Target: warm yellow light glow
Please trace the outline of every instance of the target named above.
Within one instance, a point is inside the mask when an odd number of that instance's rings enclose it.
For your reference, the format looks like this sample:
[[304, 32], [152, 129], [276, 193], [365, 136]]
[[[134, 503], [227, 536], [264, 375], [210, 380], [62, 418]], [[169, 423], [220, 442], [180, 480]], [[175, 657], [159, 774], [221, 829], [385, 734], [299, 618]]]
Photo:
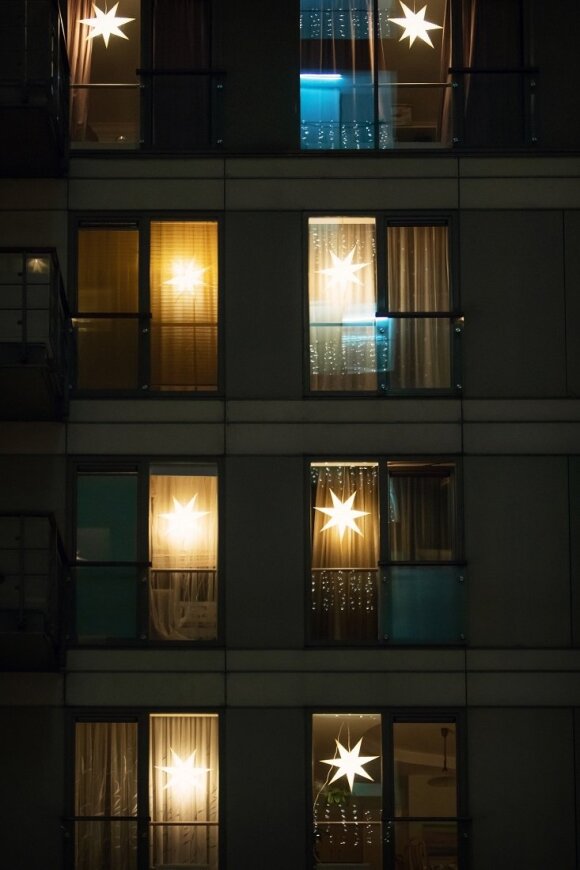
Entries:
[[354, 779], [355, 775], [359, 775], [373, 782], [372, 777], [363, 769], [363, 765], [379, 757], [375, 756], [364, 757], [359, 755], [362, 742], [362, 737], [352, 750], [348, 750], [337, 740], [335, 740], [340, 757], [331, 759], [321, 760], [324, 763], [336, 767], [337, 769], [329, 783], [329, 785], [344, 775], [347, 779], [352, 792]]
[[91, 31], [86, 38], [88, 40], [102, 35], [106, 47], [108, 47], [109, 39], [111, 35], [120, 37], [124, 39], [129, 39], [119, 28], [127, 23], [135, 20], [134, 18], [118, 17], [115, 14], [119, 4], [117, 2], [108, 12], [104, 12], [93, 3], [93, 7], [96, 17], [87, 19], [80, 19], [80, 23], [84, 24], [90, 27]]
[[389, 18], [388, 20], [393, 22], [402, 27], [404, 31], [399, 41], [409, 38], [409, 49], [416, 39], [420, 39], [433, 48], [433, 44], [427, 31], [437, 29], [443, 29], [440, 25], [435, 24], [425, 20], [426, 5], [418, 12], [414, 12], [400, 0], [400, 3], [405, 16], [404, 18]]
[[197, 492], [186, 505], [182, 505], [178, 499], [173, 496], [174, 509], [172, 512], [159, 515], [168, 522], [167, 535], [175, 544], [184, 548], [190, 547], [196, 535], [198, 524], [198, 520], [203, 516], [207, 515], [208, 511], [194, 511]]
[[198, 266], [195, 261], [175, 261], [172, 266], [173, 278], [164, 282], [164, 284], [175, 287], [177, 295], [187, 294], [193, 295], [197, 288], [201, 287], [204, 283], [201, 276], [208, 270], [208, 267], [203, 268]]
[[337, 256], [334, 252], [329, 251], [334, 266], [319, 270], [321, 274], [329, 275], [329, 287], [337, 286], [340, 290], [346, 290], [350, 284], [354, 284], [362, 286], [363, 283], [355, 273], [371, 264], [368, 263], [354, 264], [352, 263], [356, 248], [356, 244], [343, 260]]
[[364, 535], [356, 524], [356, 518], [367, 515], [371, 512], [357, 510], [352, 508], [353, 503], [356, 495], [356, 489], [352, 494], [345, 502], [342, 502], [330, 488], [330, 494], [334, 505], [332, 508], [324, 507], [315, 507], [315, 509], [327, 515], [332, 518], [319, 530], [322, 532], [334, 527], [337, 527], [341, 541], [347, 528], [364, 537]]
[[203, 774], [210, 772], [210, 768], [195, 767], [195, 750], [187, 759], [182, 760], [178, 754], [171, 748], [170, 749], [174, 764], [170, 766], [156, 766], [156, 768], [166, 773], [170, 777], [164, 787], [164, 790], [170, 788], [182, 797], [186, 797], [192, 790], [200, 784], [200, 779]]

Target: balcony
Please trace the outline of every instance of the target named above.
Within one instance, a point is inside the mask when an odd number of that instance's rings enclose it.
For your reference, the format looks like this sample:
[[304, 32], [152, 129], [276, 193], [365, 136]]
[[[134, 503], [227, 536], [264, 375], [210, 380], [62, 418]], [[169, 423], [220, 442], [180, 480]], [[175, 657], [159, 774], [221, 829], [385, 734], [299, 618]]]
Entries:
[[67, 409], [70, 320], [57, 258], [54, 249], [0, 249], [0, 389], [3, 395], [0, 418], [6, 420], [58, 420], [64, 417]]
[[67, 570], [67, 562], [62, 542], [54, 518], [50, 513], [0, 513], [0, 658], [3, 670], [49, 670], [59, 668], [62, 648], [62, 629], [63, 593]]
[[6, 0], [2, 5], [2, 27], [0, 31], [0, 127], [2, 134], [0, 141], [0, 176], [48, 177], [62, 175], [66, 167], [68, 108], [68, 66], [63, 25], [57, 0]]

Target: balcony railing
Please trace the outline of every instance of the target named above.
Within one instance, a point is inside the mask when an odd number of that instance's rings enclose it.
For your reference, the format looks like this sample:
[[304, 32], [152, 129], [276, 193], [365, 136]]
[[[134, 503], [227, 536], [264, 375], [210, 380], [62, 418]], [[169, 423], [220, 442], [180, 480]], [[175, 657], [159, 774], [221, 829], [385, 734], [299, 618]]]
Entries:
[[[14, 396], [2, 415], [6, 419], [11, 409], [17, 419], [32, 416], [62, 416], [66, 411], [68, 391], [69, 353], [71, 329], [68, 308], [55, 249], [40, 248], [32, 249], [15, 249], [0, 249], [0, 372], [6, 372], [18, 394]], [[40, 375], [46, 394], [43, 398], [39, 392], [37, 409], [33, 404], [35, 372]], [[43, 401], [47, 406], [51, 405], [44, 414], [42, 406]], [[5, 387], [10, 391], [10, 382]]]
[[[40, 635], [45, 638], [57, 663], [62, 647], [64, 586], [67, 575], [67, 561], [62, 542], [53, 515], [46, 513], [0, 513], [0, 644], [7, 647], [5, 667], [18, 669], [22, 652], [22, 638], [27, 635]], [[6, 637], [19, 635], [19, 644], [11, 661], [10, 656], [11, 649]]]

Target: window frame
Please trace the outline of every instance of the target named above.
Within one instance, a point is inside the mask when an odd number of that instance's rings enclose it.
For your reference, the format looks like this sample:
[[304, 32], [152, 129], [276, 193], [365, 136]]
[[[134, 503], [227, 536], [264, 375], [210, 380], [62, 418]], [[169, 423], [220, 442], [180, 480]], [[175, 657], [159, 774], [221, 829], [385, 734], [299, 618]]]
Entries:
[[[67, 487], [68, 501], [67, 513], [68, 523], [67, 549], [70, 555], [69, 593], [67, 597], [66, 612], [67, 631], [66, 646], [71, 649], [109, 648], [186, 649], [220, 648], [224, 643], [225, 570], [224, 566], [225, 544], [222, 530], [224, 511], [224, 463], [220, 457], [181, 456], [162, 457], [155, 455], [145, 457], [118, 457], [106, 458], [102, 456], [72, 457], [69, 463]], [[217, 607], [216, 634], [215, 639], [169, 640], [150, 637], [150, 593], [149, 488], [150, 469], [158, 464], [168, 466], [214, 466], [216, 471], [218, 504], [217, 587], [216, 603]], [[134, 564], [138, 574], [135, 605], [136, 627], [135, 638], [105, 638], [89, 641], [79, 640], [76, 628], [76, 582], [74, 576], [76, 564], [77, 504], [77, 482], [79, 475], [84, 473], [104, 475], [133, 472], [137, 475], [136, 523], [137, 527], [137, 560]]]
[[[308, 542], [304, 550], [304, 609], [305, 645], [310, 648], [365, 649], [401, 649], [418, 648], [453, 649], [467, 646], [466, 629], [456, 640], [439, 643], [428, 641], [393, 641], [381, 631], [384, 602], [386, 595], [386, 572], [392, 567], [415, 566], [447, 566], [462, 569], [459, 581], [463, 586], [461, 607], [462, 621], [465, 630], [467, 613], [466, 594], [466, 567], [464, 523], [464, 482], [462, 456], [455, 454], [434, 455], [368, 454], [357, 453], [330, 456], [317, 454], [304, 457], [304, 540]], [[377, 463], [379, 508], [384, 501], [384, 493], [388, 493], [389, 479], [388, 465], [393, 462], [431, 466], [447, 464], [453, 468], [454, 484], [453, 534], [454, 544], [454, 558], [449, 560], [391, 560], [388, 516], [384, 510], [379, 513], [379, 559], [376, 566], [377, 578], [376, 636], [371, 640], [348, 640], [316, 639], [312, 622], [312, 518], [313, 514], [311, 473], [313, 465], [328, 463], [339, 465]]]
[[316, 843], [313, 820], [313, 806], [314, 802], [312, 753], [314, 729], [314, 716], [322, 714], [377, 714], [381, 716], [382, 788], [382, 811], [381, 815], [382, 831], [382, 870], [395, 866], [393, 827], [395, 820], [395, 791], [393, 726], [396, 722], [437, 724], [454, 723], [456, 731], [456, 776], [457, 816], [452, 818], [457, 822], [458, 870], [467, 870], [469, 861], [469, 843], [471, 819], [469, 815], [467, 767], [467, 721], [465, 708], [451, 706], [429, 707], [386, 706], [380, 703], [375, 706], [361, 705], [346, 706], [338, 704], [329, 706], [307, 706], [306, 711], [306, 759], [305, 774], [307, 785], [306, 825], [309, 833], [307, 844], [309, 857], [314, 854]]
[[77, 818], [75, 814], [76, 738], [75, 731], [77, 723], [103, 723], [132, 722], [137, 725], [137, 813], [135, 817], [137, 825], [137, 837], [136, 870], [146, 870], [150, 867], [149, 852], [150, 841], [149, 832], [149, 775], [150, 719], [152, 715], [209, 715], [218, 717], [218, 792], [219, 796], [217, 825], [218, 829], [218, 866], [222, 865], [225, 853], [224, 844], [224, 804], [223, 793], [225, 781], [223, 770], [225, 743], [225, 719], [223, 706], [184, 708], [160, 706], [117, 707], [73, 707], [68, 711], [65, 726], [65, 801], [67, 812], [63, 827], [64, 845], [64, 865], [67, 870], [75, 870], [75, 845], [74, 826]]
[[[403, 398], [409, 396], [416, 397], [459, 397], [462, 393], [462, 361], [461, 340], [464, 328], [464, 321], [460, 301], [458, 223], [456, 213], [449, 211], [423, 211], [411, 214], [407, 212], [366, 210], [345, 210], [330, 209], [303, 212], [302, 274], [303, 278], [303, 393], [306, 398]], [[399, 319], [409, 319], [427, 314], [450, 322], [450, 383], [448, 387], [438, 388], [418, 388], [390, 389], [384, 380], [382, 385], [377, 371], [377, 388], [373, 390], [314, 390], [311, 385], [310, 354], [310, 298], [309, 275], [309, 221], [328, 217], [371, 218], [375, 219], [376, 235], [376, 305], [375, 320], [384, 317]], [[388, 299], [387, 231], [390, 226], [406, 227], [446, 226], [448, 231], [449, 295], [450, 306], [448, 311], [427, 312], [398, 312], [389, 310]]]
[[[224, 249], [223, 215], [215, 212], [173, 211], [149, 211], [116, 212], [110, 211], [72, 213], [69, 229], [69, 265], [68, 274], [69, 296], [73, 329], [72, 378], [68, 388], [72, 398], [145, 398], [149, 396], [163, 400], [200, 399], [223, 398], [225, 349], [224, 344], [224, 301], [223, 297]], [[150, 229], [153, 222], [215, 223], [217, 227], [217, 260], [218, 270], [217, 293], [217, 348], [216, 361], [217, 382], [215, 390], [155, 390], [150, 387], [151, 358], [150, 339], [151, 306], [150, 283]], [[86, 229], [137, 229], [139, 244], [138, 291], [138, 313], [129, 316], [138, 321], [137, 354], [137, 367], [138, 385], [133, 389], [90, 389], [78, 387], [78, 343], [76, 339], [75, 320], [90, 317], [92, 312], [78, 312], [78, 302], [79, 230]]]

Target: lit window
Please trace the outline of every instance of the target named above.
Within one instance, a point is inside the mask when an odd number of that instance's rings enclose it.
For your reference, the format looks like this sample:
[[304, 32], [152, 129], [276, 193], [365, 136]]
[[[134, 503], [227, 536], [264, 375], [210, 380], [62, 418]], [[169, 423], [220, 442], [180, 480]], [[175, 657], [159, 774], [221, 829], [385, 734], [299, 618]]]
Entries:
[[[77, 313], [75, 318], [77, 341], [77, 387], [81, 390], [110, 391], [214, 392], [217, 388], [218, 322], [218, 227], [215, 221], [145, 221], [126, 225], [82, 225], [78, 231]], [[140, 269], [140, 249], [147, 230], [149, 239], [146, 255], [149, 270]]]
[[[317, 867], [334, 866], [364, 867], [373, 870], [395, 867], [405, 870], [427, 867], [457, 870], [464, 865], [459, 843], [460, 824], [457, 767], [457, 724], [454, 716], [433, 716], [413, 719], [377, 713], [317, 713], [312, 716], [312, 789], [314, 852]], [[389, 763], [383, 766], [383, 746], [390, 756]]]
[[[81, 643], [140, 639], [161, 641], [211, 641], [217, 639], [217, 588], [218, 510], [217, 475], [215, 466], [191, 464], [125, 468], [117, 470], [79, 470], [77, 477], [75, 597], [76, 603], [76, 636]], [[139, 511], [140, 493], [149, 487], [149, 521]], [[146, 587], [149, 591], [146, 600], [141, 592]]]
[[458, 355], [456, 345], [461, 329], [460, 319], [452, 313], [448, 229], [447, 224], [412, 225], [386, 224], [374, 217], [311, 217], [309, 221], [309, 254], [308, 277], [309, 313], [310, 387], [315, 392], [354, 392], [390, 394], [418, 392], [448, 391], [457, 384], [455, 359]]
[[[104, 0], [68, 0], [68, 48], [71, 84], [71, 140], [75, 148], [96, 149], [136, 149], [140, 147], [176, 150], [204, 149], [218, 143], [217, 106], [220, 92], [218, 78], [211, 70], [210, 7], [208, 0], [164, 0], [163, 4], [148, 0], [119, 0], [118, 4]], [[143, 44], [152, 47], [141, 54]]]
[[[144, 715], [123, 721], [76, 721], [75, 726], [75, 761], [74, 826], [75, 870], [94, 870], [98, 867], [110, 870], [136, 870], [138, 863], [138, 841], [144, 837], [148, 840], [149, 863], [151, 867], [192, 866], [218, 870], [219, 777], [218, 756], [218, 716], [213, 714], [172, 714]], [[139, 748], [145, 741], [149, 748], [148, 758], [139, 756]], [[149, 778], [149, 793], [146, 806], [142, 785]]]
[[455, 467], [449, 463], [396, 461], [380, 462], [316, 462], [311, 464], [311, 635], [313, 641], [343, 643], [459, 643], [463, 638], [463, 609], [464, 569], [458, 555]]

